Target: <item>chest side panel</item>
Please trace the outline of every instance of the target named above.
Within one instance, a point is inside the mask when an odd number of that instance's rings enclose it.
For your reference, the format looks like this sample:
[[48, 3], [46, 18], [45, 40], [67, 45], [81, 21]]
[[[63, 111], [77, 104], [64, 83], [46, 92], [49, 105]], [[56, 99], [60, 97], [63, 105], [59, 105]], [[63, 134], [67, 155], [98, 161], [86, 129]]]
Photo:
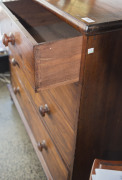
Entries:
[[[122, 55], [121, 51], [122, 37], [122, 31], [116, 31], [114, 32], [106, 33], [101, 35], [91, 36], [88, 39], [88, 43], [86, 53], [85, 67], [83, 81], [83, 85], [81, 97], [80, 112], [79, 116], [78, 129], [76, 150], [75, 159], [73, 179], [81, 179], [88, 180], [93, 161], [95, 158], [109, 160], [122, 160], [122, 144], [120, 139], [122, 138], [121, 130], [122, 128], [122, 79]], [[94, 52], [88, 55], [88, 49], [94, 48]]]

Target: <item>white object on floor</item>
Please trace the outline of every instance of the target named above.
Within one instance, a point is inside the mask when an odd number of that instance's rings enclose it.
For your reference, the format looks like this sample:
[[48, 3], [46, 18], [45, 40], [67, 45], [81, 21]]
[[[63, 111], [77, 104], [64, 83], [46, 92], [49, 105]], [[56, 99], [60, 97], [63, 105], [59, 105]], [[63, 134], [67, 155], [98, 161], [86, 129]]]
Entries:
[[92, 175], [92, 180], [122, 180], [122, 171], [111, 170], [101, 169], [95, 169], [96, 175]]

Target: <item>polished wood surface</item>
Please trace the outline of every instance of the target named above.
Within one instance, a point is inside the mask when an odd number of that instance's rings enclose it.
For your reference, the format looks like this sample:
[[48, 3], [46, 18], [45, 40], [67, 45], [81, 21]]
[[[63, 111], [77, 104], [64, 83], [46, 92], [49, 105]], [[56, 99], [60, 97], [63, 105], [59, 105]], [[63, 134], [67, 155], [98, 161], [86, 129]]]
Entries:
[[68, 171], [65, 166], [62, 160], [62, 159], [57, 151], [57, 150], [51, 139], [46, 131], [37, 114], [36, 111], [28, 97], [25, 91], [21, 81], [17, 76], [14, 76], [14, 74], [11, 74], [11, 82], [13, 87], [19, 87], [20, 91], [20, 93], [18, 94], [16, 94], [16, 96], [23, 111], [27, 121], [36, 140], [36, 144], [38, 148], [38, 146], [39, 141], [41, 143], [44, 139], [46, 143], [46, 149], [43, 149], [43, 151], [38, 150], [42, 153], [42, 154], [51, 173], [54, 179], [57, 179], [64, 180], [68, 178]]
[[[121, 131], [122, 127], [122, 91], [122, 60], [121, 62], [122, 56], [121, 50], [122, 38], [122, 31], [117, 31], [115, 32], [111, 32], [100, 35], [92, 36], [88, 38], [88, 43], [87, 48], [94, 47], [94, 53], [90, 54], [86, 50], [86, 56], [84, 74], [82, 90], [81, 99], [80, 112], [79, 117], [77, 138], [76, 149], [76, 154], [74, 164], [74, 170], [73, 179], [81, 179], [88, 180], [93, 161], [96, 158], [108, 160], [122, 160], [122, 145], [121, 141], [122, 135]], [[80, 155], [83, 154], [83, 156]]]
[[[48, 11], [40, 5], [32, 0], [26, 0], [22, 1], [14, 1], [4, 2], [4, 3], [20, 22], [27, 30], [31, 35], [31, 36], [35, 38], [35, 40], [39, 43], [44, 42], [48, 41], [47, 42], [61, 39], [73, 37], [80, 35], [81, 35], [79, 32], [60, 19], [49, 11]], [[26, 11], [25, 9], [26, 6]]]
[[2, 41], [5, 46], [8, 46], [8, 43], [11, 43], [13, 46], [15, 43], [15, 39], [13, 34], [10, 34], [8, 37], [6, 33], [5, 35], [4, 33]]
[[[61, 22], [61, 20], [56, 16], [52, 14], [37, 3], [31, 0], [23, 0], [25, 1], [19, 0], [21, 1], [12, 1], [4, 2], [4, 3], [15, 15], [21, 22], [22, 23], [24, 24], [25, 23], [29, 25], [30, 25], [30, 27], [34, 27], [42, 25], [42, 26], [56, 23]], [[31, 13], [31, 17], [30, 15]], [[29, 26], [27, 27], [29, 28]]]
[[[17, 73], [19, 78], [20, 76], [23, 81], [24, 86], [25, 86], [27, 91], [29, 92], [31, 97], [34, 101], [35, 103], [35, 100], [37, 105], [37, 109], [38, 111], [41, 103], [42, 102], [43, 105], [44, 106], [48, 101], [49, 100], [42, 101], [38, 103], [37, 102], [41, 99], [39, 98], [43, 99], [44, 97], [47, 99], [45, 93], [48, 93], [52, 98], [56, 104], [58, 108], [59, 108], [61, 112], [63, 112], [66, 117], [66, 120], [73, 130], [75, 133], [76, 129], [76, 123], [78, 115], [79, 110], [80, 96], [81, 85], [78, 83], [70, 84], [54, 88], [51, 88], [45, 91], [40, 92], [35, 94], [31, 87], [27, 85], [29, 83], [21, 71], [23, 71], [22, 70], [18, 62], [18, 58], [16, 56], [16, 60], [15, 60], [15, 56], [12, 53], [9, 59], [11, 70], [14, 72], [16, 72], [15, 75], [16, 77], [16, 73]], [[13, 58], [16, 62], [17, 64], [15, 67], [12, 63], [12, 60]], [[44, 93], [43, 98], [39, 97]]]
[[[118, 28], [122, 28], [122, 1], [120, 0], [73, 0], [63, 0], [65, 1], [57, 0], [34, 0], [36, 1], [55, 14], [76, 28], [80, 30], [79, 31], [89, 34], [93, 34], [107, 31]], [[95, 21], [90, 23], [83, 20], [84, 17], [87, 17], [93, 20]]]
[[[19, 63], [31, 85], [35, 91], [39, 91], [46, 88], [59, 86], [79, 81], [79, 77], [81, 58], [82, 40], [82, 36], [79, 32], [56, 17], [54, 19], [54, 15], [38, 5], [37, 13], [33, 14], [38, 4], [31, 0], [29, 1], [16, 1], [1, 3], [2, 10], [1, 13], [1, 34], [6, 33], [5, 40], [6, 35], [8, 38], [9, 31], [13, 33], [15, 40], [15, 45], [8, 43], [11, 50], [15, 57], [19, 56], [15, 59], [19, 59]], [[27, 9], [27, 13], [22, 14], [22, 12], [17, 10], [16, 5], [20, 6], [21, 11], [25, 6], [27, 2], [29, 2], [30, 8]], [[45, 21], [52, 15], [52, 23]], [[33, 24], [34, 20], [38, 20], [37, 24]], [[32, 18], [28, 18], [29, 14]], [[5, 7], [7, 6], [10, 10]], [[31, 8], [33, 10], [31, 13]]]
[[59, 108], [60, 108], [60, 112], [61, 110], [65, 115], [67, 119], [69, 124], [72, 128], [75, 133], [77, 129], [77, 125], [76, 121], [77, 122], [79, 110], [80, 100], [81, 84], [77, 83], [74, 83], [72, 84], [67, 85], [49, 89], [48, 91], [51, 95], [52, 97], [53, 95], [54, 100]]
[[7, 86], [10, 94], [10, 96], [15, 105], [20, 116], [27, 132], [29, 136], [35, 151], [36, 151], [36, 153], [40, 161], [43, 168], [48, 179], [49, 180], [53, 180], [53, 179], [49, 171], [49, 168], [48, 168], [43, 156], [38, 149], [37, 143], [31, 129], [30, 128], [30, 127], [24, 114], [22, 109], [21, 108], [21, 107], [17, 99], [15, 93], [14, 95], [13, 89], [11, 85], [12, 84], [8, 84]]
[[33, 38], [26, 30], [16, 18], [6, 7], [4, 4], [0, 3], [1, 10], [0, 13], [0, 20], [1, 34], [7, 33], [8, 37], [11, 32], [13, 34], [15, 39], [15, 43], [14, 45], [10, 43], [8, 45], [10, 49], [14, 55], [18, 62], [20, 66], [23, 70], [25, 74], [26, 74], [29, 81], [32, 87], [35, 88], [34, 75], [34, 69], [33, 50], [33, 46], [36, 45], [36, 41]]
[[[31, 87], [29, 83], [25, 77], [21, 70], [16, 69], [16, 67], [10, 66], [12, 68], [10, 68], [13, 75], [13, 77], [19, 78], [24, 85], [25, 90], [28, 94], [30, 99], [33, 104], [40, 119], [46, 127], [48, 129], [49, 133], [57, 147], [66, 165], [70, 168], [72, 160], [72, 158], [74, 154], [74, 148], [72, 148], [75, 144], [75, 132], [76, 130], [71, 127], [69, 123], [69, 120], [62, 111], [61, 111], [59, 106], [57, 106], [57, 104], [54, 99], [48, 91], [49, 90], [38, 93], [35, 93], [33, 89]], [[45, 106], [45, 104], [48, 106], [50, 113], [46, 113], [43, 117], [40, 113], [40, 106]], [[77, 115], [74, 117], [76, 122], [78, 114], [78, 112]]]
[[[116, 160], [114, 161], [122, 160], [122, 145], [121, 141], [122, 137], [121, 133], [122, 125], [122, 84], [121, 80], [122, 74], [122, 60], [121, 46], [122, 42], [121, 17], [121, 1], [119, 5], [115, 1], [95, 0], [68, 1], [42, 0], [28, 0], [11, 2], [13, 6], [7, 2], [11, 12], [2, 4], [0, 20], [2, 32], [4, 32], [8, 35], [10, 29], [15, 37], [15, 45], [8, 43], [10, 50], [10, 61], [13, 90], [15, 86], [15, 92], [36, 141], [36, 151], [42, 155], [54, 180], [60, 179], [73, 180], [88, 180], [90, 175], [91, 170], [94, 159]], [[87, 23], [80, 18], [88, 16], [96, 22], [91, 23]], [[16, 10], [16, 2], [18, 5], [17, 9], [21, 5], [21, 10]], [[22, 7], [28, 3], [27, 11]], [[75, 14], [80, 14], [81, 16], [75, 18]], [[117, 9], [113, 10], [114, 5]], [[8, 27], [6, 31], [5, 27]]]

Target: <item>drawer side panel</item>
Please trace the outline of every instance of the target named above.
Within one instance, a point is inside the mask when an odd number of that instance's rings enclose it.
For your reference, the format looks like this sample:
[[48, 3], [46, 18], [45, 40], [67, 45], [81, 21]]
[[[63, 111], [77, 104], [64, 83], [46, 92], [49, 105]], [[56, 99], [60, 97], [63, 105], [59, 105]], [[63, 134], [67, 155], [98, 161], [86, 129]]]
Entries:
[[37, 90], [46, 88], [53, 87], [79, 81], [79, 75], [81, 59], [82, 41], [82, 36], [78, 36], [80, 37], [77, 37], [66, 39], [61, 40], [47, 43], [44, 43], [34, 47], [35, 68], [36, 88]]

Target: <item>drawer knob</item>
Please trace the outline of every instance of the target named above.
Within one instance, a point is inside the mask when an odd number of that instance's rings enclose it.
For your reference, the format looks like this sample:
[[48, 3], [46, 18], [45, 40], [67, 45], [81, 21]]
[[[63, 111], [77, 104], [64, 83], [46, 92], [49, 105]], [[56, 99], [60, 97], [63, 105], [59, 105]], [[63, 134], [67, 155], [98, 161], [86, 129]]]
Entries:
[[39, 150], [42, 152], [43, 149], [47, 150], [46, 141], [44, 140], [40, 143], [39, 141], [37, 145]]
[[20, 93], [20, 88], [18, 87], [14, 87], [13, 90], [15, 94]]
[[44, 107], [42, 106], [39, 107], [39, 111], [42, 116], [44, 117], [46, 112], [47, 113], [48, 113], [49, 115], [50, 111], [47, 104], [46, 103]]
[[15, 59], [13, 57], [11, 60], [12, 65], [15, 66], [17, 65], [17, 63]]
[[13, 34], [11, 32], [9, 36], [6, 34], [3, 35], [2, 41], [5, 46], [8, 46], [9, 41], [13, 46], [15, 43], [15, 39]]

